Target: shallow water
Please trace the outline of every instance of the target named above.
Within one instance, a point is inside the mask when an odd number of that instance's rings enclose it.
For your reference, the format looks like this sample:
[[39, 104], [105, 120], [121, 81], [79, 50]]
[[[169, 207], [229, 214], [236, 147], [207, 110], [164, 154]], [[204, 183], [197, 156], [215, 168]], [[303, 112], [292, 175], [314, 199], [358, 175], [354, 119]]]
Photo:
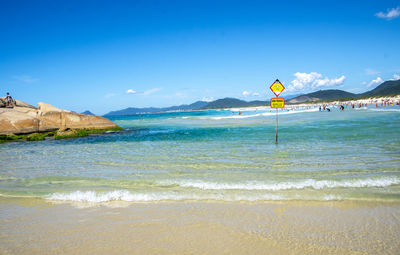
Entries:
[[110, 119], [128, 131], [67, 140], [49, 140], [37, 142], [15, 142], [0, 145], [0, 195], [7, 196], [39, 197], [52, 200], [103, 202], [112, 200], [135, 201], [192, 200], [251, 201], [290, 200], [347, 200], [400, 201], [400, 106], [378, 108], [374, 107], [360, 109], [347, 108], [342, 112], [335, 108], [330, 112], [319, 112], [317, 108], [279, 111], [279, 143], [275, 145], [275, 112], [268, 109], [242, 109], [224, 110], [216, 110], [144, 115], [114, 116]]

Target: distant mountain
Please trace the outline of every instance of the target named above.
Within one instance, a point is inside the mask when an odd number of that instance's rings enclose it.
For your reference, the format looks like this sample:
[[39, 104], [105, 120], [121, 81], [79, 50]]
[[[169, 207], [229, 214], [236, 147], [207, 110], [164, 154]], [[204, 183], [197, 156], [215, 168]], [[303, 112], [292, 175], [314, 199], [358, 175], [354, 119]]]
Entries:
[[384, 82], [374, 89], [361, 94], [359, 94], [359, 96], [366, 97], [385, 96], [392, 95], [396, 95], [400, 94], [400, 80], [389, 80], [391, 81], [386, 81]]
[[[315, 92], [302, 95], [292, 95], [284, 97], [288, 103], [300, 103], [314, 101], [336, 100], [340, 99], [364, 97], [376, 97], [400, 94], [400, 80], [395, 81], [386, 81], [374, 89], [364, 93], [356, 94], [340, 90], [320, 90]], [[172, 111], [183, 111], [190, 110], [211, 109], [228, 108], [241, 107], [245, 107], [269, 105], [269, 101], [262, 101], [258, 100], [249, 102], [234, 98], [223, 98], [211, 102], [199, 101], [189, 105], [183, 105], [160, 108], [156, 108], [152, 107], [148, 108], [128, 108], [121, 110], [108, 112], [106, 115], [125, 115], [147, 113], [154, 113]], [[93, 114], [89, 111], [86, 111], [85, 114]]]
[[155, 113], [173, 111], [182, 111], [191, 110], [210, 109], [223, 108], [240, 107], [259, 106], [264, 105], [268, 105], [270, 101], [251, 101], [249, 102], [233, 98], [223, 98], [225, 99], [220, 99], [210, 102], [198, 101], [189, 105], [184, 105], [167, 107], [163, 108], [156, 108], [152, 107], [148, 108], [132, 108], [132, 107], [121, 110], [115, 111], [111, 111], [104, 116], [119, 115], [127, 115], [136, 114], [151, 113]]
[[94, 114], [88, 110], [85, 111], [81, 113], [83, 114], [90, 115], [96, 115]]
[[223, 108], [242, 107], [257, 106], [266, 105], [270, 103], [266, 101], [251, 101], [249, 102], [241, 100], [234, 98], [223, 98], [225, 99], [220, 99], [213, 101], [209, 103], [201, 109], [212, 109]]
[[174, 106], [162, 108], [148, 107], [150, 108], [131, 108], [133, 107], [127, 108], [122, 110], [112, 111], [106, 114], [106, 116], [115, 115], [128, 115], [135, 114], [150, 113], [154, 113], [172, 111], [176, 111], [195, 110], [200, 109], [208, 104], [208, 102], [202, 101], [198, 101], [189, 105], [183, 104], [185, 105]]
[[329, 100], [335, 100], [348, 98], [371, 97], [379, 97], [392, 95], [396, 95], [400, 94], [400, 80], [389, 80], [391, 81], [386, 81], [381, 84], [374, 89], [360, 94], [355, 94], [340, 90], [322, 90], [315, 92], [302, 95], [294, 98], [288, 101], [288, 103], [299, 103], [312, 101]]
[[355, 94], [341, 90], [322, 90], [315, 92], [306, 94], [293, 98], [288, 101], [288, 103], [299, 103], [311, 101], [328, 100], [333, 100], [337, 99], [348, 98], [357, 96], [357, 94]]
[[295, 94], [293, 95], [281, 96], [284, 97], [286, 101], [290, 101], [289, 100], [300, 96], [304, 94]]
[[189, 105], [185, 105], [175, 106], [164, 108], [164, 111], [172, 111], [189, 110], [194, 110], [199, 109], [207, 105], [208, 103], [209, 102], [202, 101], [198, 101]]

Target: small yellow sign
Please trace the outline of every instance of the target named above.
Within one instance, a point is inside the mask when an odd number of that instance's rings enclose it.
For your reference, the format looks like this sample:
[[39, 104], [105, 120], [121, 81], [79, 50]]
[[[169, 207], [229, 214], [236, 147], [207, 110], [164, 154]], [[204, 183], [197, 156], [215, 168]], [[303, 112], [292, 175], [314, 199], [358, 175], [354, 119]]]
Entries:
[[285, 104], [285, 102], [284, 98], [271, 98], [270, 103], [270, 107], [273, 108], [284, 108]]
[[285, 88], [279, 80], [277, 79], [270, 87], [270, 88], [274, 94], [278, 97], [279, 95]]

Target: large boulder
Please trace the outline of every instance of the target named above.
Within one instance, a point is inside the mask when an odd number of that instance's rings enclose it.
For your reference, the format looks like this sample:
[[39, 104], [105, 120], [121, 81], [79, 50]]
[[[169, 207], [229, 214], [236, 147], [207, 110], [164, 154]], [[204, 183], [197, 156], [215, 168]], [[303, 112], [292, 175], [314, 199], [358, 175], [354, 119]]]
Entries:
[[114, 128], [118, 126], [109, 120], [103, 117], [94, 115], [87, 115], [78, 113], [68, 112], [61, 111], [61, 112], [50, 111], [48, 112], [40, 112], [38, 117], [41, 121], [40, 130], [53, 129], [55, 128], [60, 129], [64, 129], [68, 128], [73, 129], [105, 129]]
[[65, 111], [63, 112], [68, 112], [70, 111], [63, 110], [46, 103], [40, 102], [38, 104], [38, 110], [42, 111], [43, 112], [60, 112]]
[[16, 106], [21, 107], [29, 108], [34, 109], [35, 109], [37, 108], [29, 104], [19, 100], [15, 100], [16, 102]]
[[38, 132], [39, 130], [39, 120], [34, 116], [28, 112], [19, 111], [12, 108], [0, 108], [0, 134], [18, 134]]
[[35, 132], [47, 132], [62, 129], [60, 130], [71, 129], [109, 129], [118, 127], [116, 124], [105, 118], [100, 116], [83, 114], [66, 111], [45, 103], [38, 103], [38, 109], [29, 107], [0, 108], [0, 134], [27, 134]]

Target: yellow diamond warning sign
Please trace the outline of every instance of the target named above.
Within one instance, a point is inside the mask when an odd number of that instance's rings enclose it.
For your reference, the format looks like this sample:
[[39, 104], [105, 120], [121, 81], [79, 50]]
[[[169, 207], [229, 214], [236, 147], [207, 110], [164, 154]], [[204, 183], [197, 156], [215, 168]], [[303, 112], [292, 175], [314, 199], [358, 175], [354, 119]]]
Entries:
[[285, 88], [278, 79], [270, 86], [270, 88], [274, 94], [278, 97], [279, 95]]
[[273, 108], [284, 108], [285, 104], [284, 98], [271, 98], [270, 103], [270, 107]]

